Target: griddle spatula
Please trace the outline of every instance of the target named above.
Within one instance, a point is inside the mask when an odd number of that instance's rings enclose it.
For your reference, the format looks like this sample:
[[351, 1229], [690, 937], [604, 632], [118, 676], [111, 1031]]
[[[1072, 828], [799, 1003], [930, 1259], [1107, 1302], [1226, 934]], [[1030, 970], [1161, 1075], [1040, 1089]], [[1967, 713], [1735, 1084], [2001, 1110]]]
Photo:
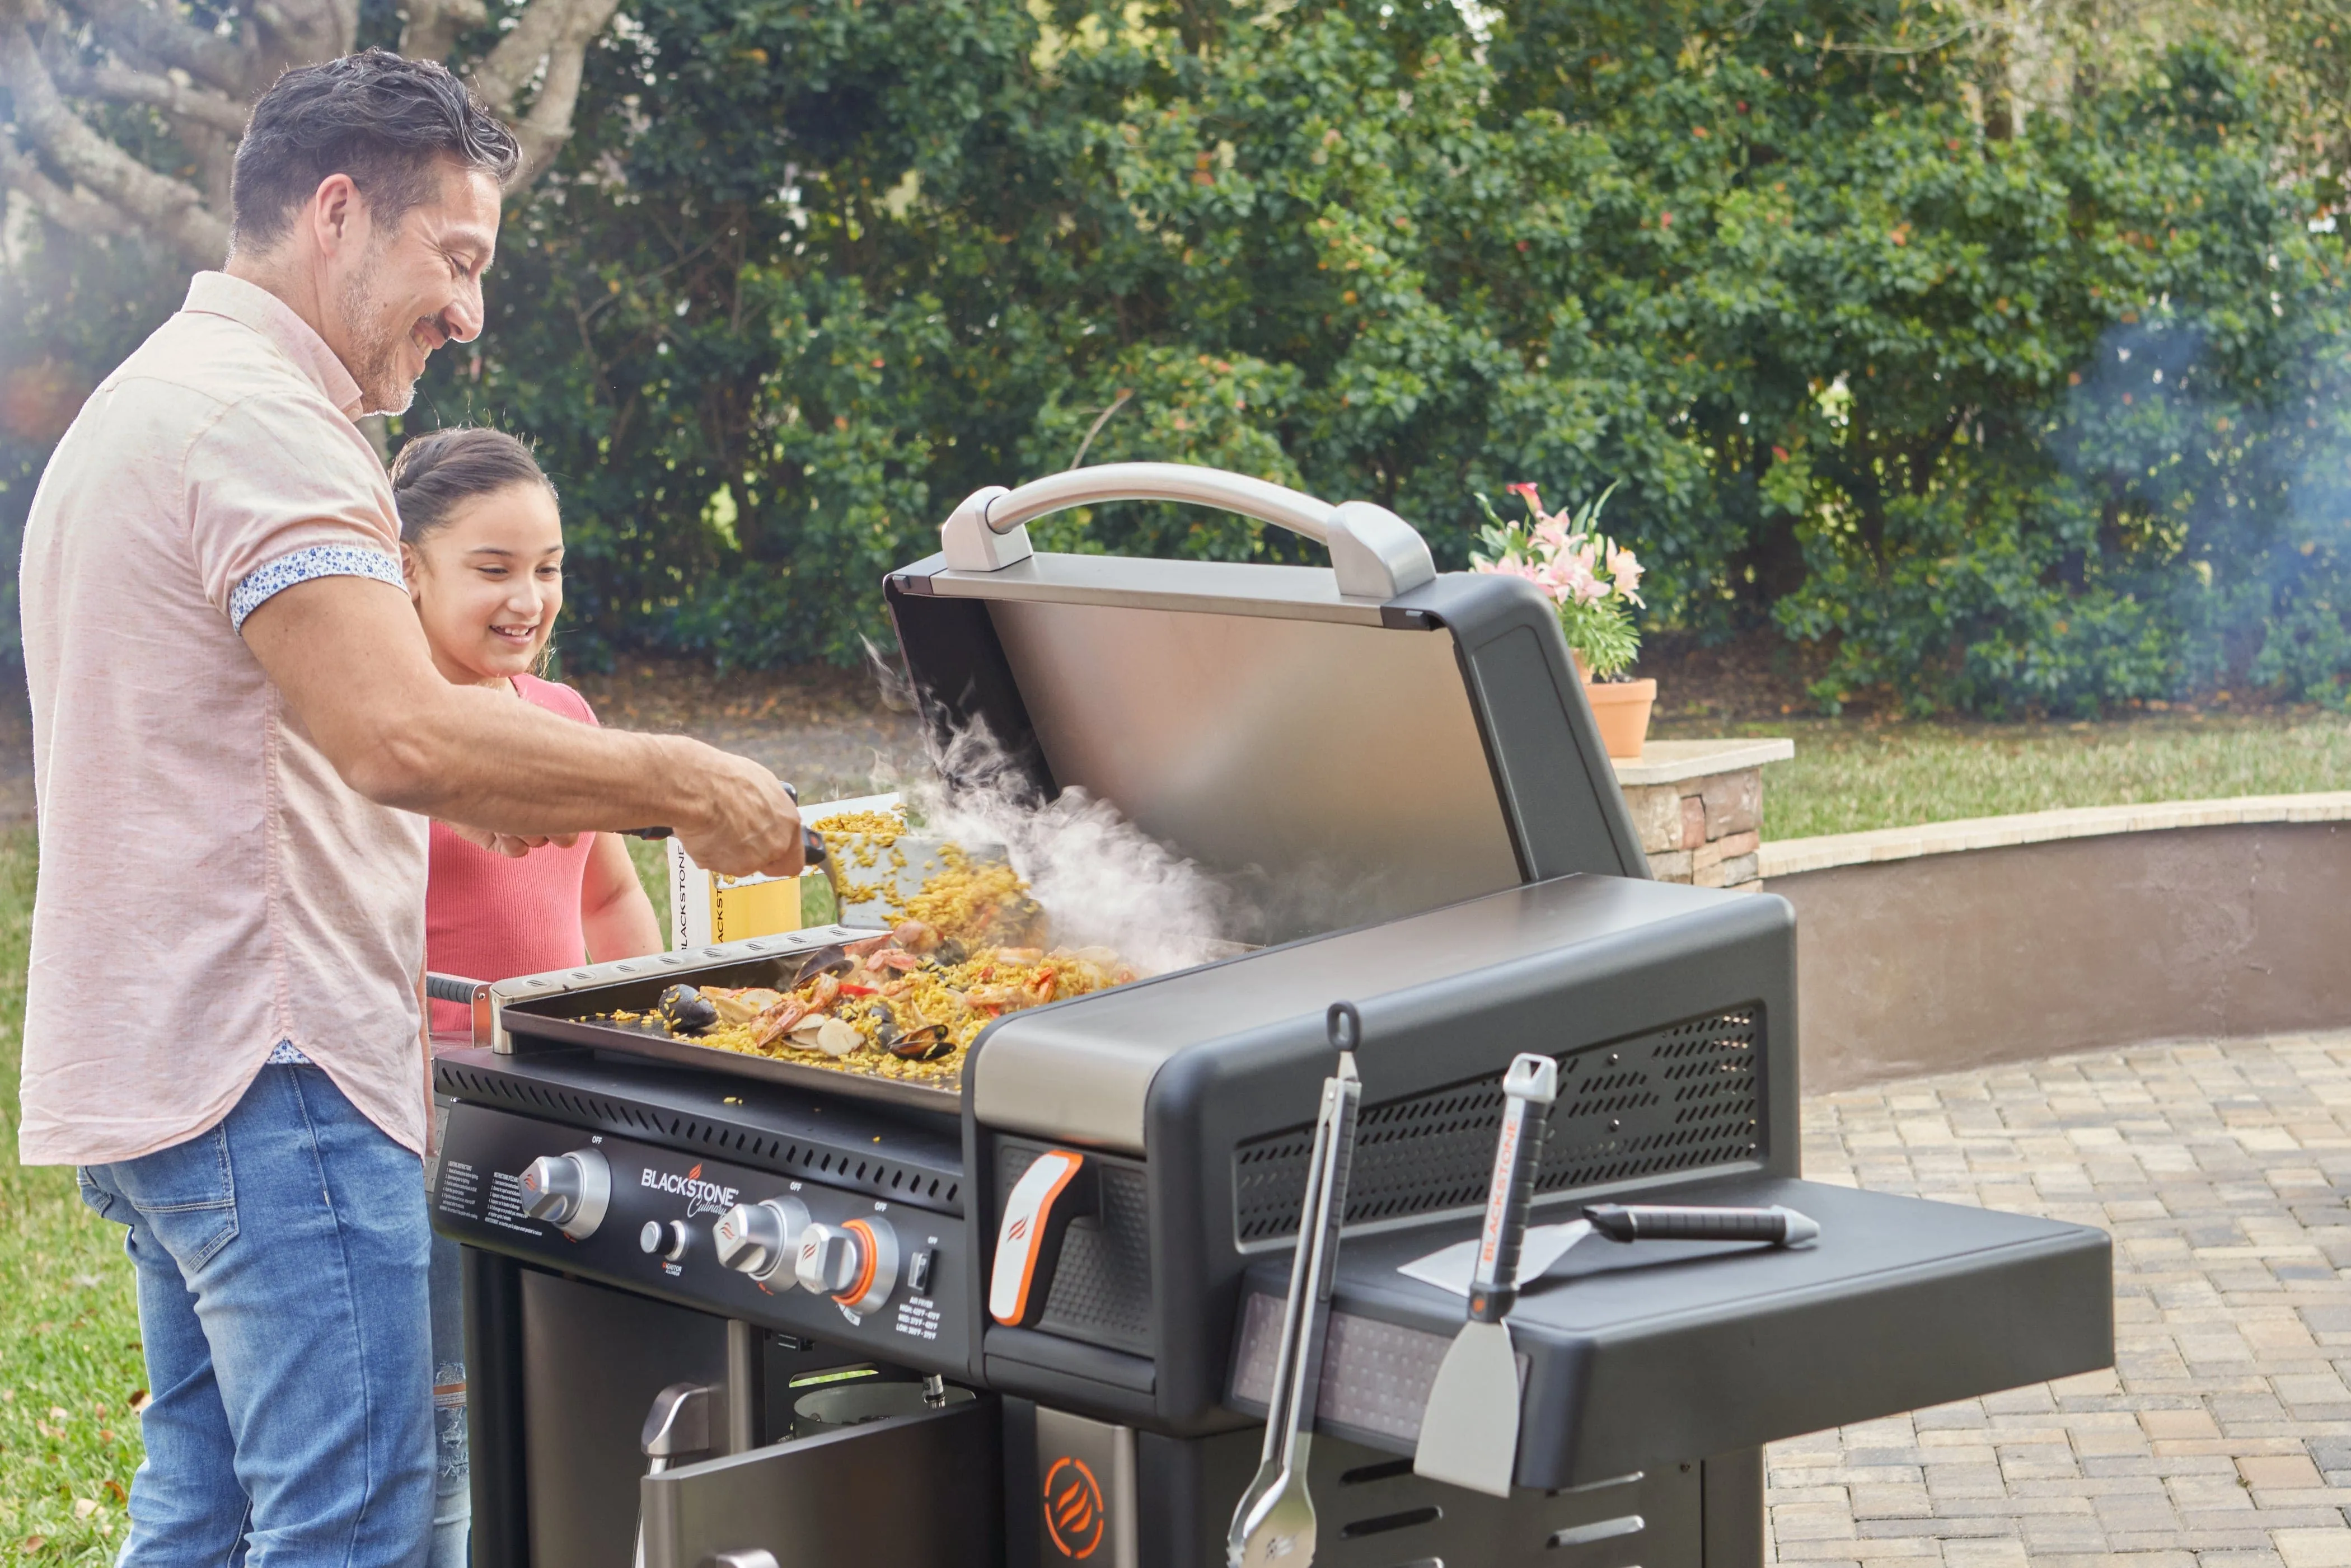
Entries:
[[1228, 1568], [1307, 1568], [1314, 1555], [1316, 1521], [1307, 1480], [1311, 1432], [1319, 1392], [1332, 1285], [1361, 1093], [1353, 1054], [1362, 1033], [1360, 1015], [1351, 1002], [1333, 1003], [1326, 1016], [1330, 1042], [1340, 1052], [1336, 1071], [1324, 1081], [1269, 1408], [1262, 1464], [1234, 1513], [1228, 1542]]
[[1520, 1425], [1520, 1394], [1518, 1367], [1506, 1318], [1516, 1299], [1520, 1256], [1547, 1120], [1557, 1092], [1557, 1064], [1548, 1056], [1521, 1053], [1505, 1075], [1503, 1116], [1480, 1241], [1471, 1278], [1468, 1321], [1458, 1333], [1439, 1367], [1426, 1407], [1414, 1462], [1416, 1475], [1499, 1497], [1509, 1496], [1514, 1474]]

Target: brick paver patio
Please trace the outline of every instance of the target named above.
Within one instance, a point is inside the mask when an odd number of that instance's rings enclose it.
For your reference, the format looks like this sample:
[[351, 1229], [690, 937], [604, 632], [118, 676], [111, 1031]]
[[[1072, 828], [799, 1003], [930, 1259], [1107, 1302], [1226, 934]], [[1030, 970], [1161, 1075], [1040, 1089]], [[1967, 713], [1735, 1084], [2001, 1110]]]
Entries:
[[1822, 1096], [1805, 1102], [1805, 1174], [1811, 1178], [2100, 1225], [2115, 1236], [2116, 1368], [1775, 1445], [1770, 1452], [1769, 1512], [1776, 1560], [1807, 1564], [2074, 1568], [2097, 1561], [2150, 1568], [2351, 1568], [2351, 1032], [2094, 1054]]

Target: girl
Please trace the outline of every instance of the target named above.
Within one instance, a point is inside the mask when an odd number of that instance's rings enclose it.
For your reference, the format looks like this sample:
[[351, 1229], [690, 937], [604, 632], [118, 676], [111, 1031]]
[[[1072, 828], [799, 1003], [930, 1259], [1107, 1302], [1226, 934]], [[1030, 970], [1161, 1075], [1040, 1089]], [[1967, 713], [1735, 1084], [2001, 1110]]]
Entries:
[[[597, 722], [589, 705], [572, 688], [538, 677], [562, 598], [562, 533], [555, 492], [527, 447], [510, 436], [487, 429], [456, 428], [421, 436], [402, 448], [390, 471], [401, 522], [403, 572], [436, 665], [448, 680], [508, 690], [517, 698], [584, 723]], [[549, 843], [517, 859], [477, 846], [436, 822], [431, 826], [426, 958], [431, 970], [476, 979], [497, 979], [661, 951], [664, 942], [622, 839], [609, 833]], [[437, 1494], [431, 1568], [463, 1568], [468, 1559], [469, 1468], [465, 1432], [465, 1372], [457, 1249], [436, 1237], [432, 1269]], [[465, 1008], [433, 1002], [434, 1030], [463, 1032], [471, 1026]]]
[[[401, 565], [440, 673], [464, 685], [497, 687], [584, 725], [597, 721], [579, 691], [536, 676], [563, 601], [563, 526], [551, 485], [523, 443], [496, 431], [460, 428], [417, 437], [392, 462], [392, 493], [400, 507]], [[662, 951], [661, 928], [620, 836], [605, 832], [548, 845], [515, 860], [468, 843], [437, 822], [433, 825], [433, 869], [425, 898], [424, 962], [441, 972], [487, 981], [575, 966], [583, 953], [597, 962]], [[463, 1031], [470, 1021], [457, 1003], [434, 1002], [434, 1028]]]

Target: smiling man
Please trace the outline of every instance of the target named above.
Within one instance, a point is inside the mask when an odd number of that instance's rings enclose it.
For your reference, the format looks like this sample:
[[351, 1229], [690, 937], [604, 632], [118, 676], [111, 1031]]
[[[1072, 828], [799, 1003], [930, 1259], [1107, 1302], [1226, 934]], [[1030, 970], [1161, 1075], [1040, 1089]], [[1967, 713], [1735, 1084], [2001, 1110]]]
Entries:
[[689, 740], [595, 730], [438, 673], [402, 582], [393, 495], [356, 419], [404, 409], [431, 354], [479, 333], [513, 137], [442, 67], [377, 51], [287, 73], [257, 104], [236, 157], [227, 268], [194, 278], [184, 306], [95, 391], [53, 455], [29, 514], [19, 583], [33, 713], [41, 857], [26, 1001], [20, 1154], [26, 1162], [78, 1164], [86, 1202], [128, 1229], [152, 1395], [122, 1563], [130, 1568], [266, 1562], [274, 1568], [413, 1568], [426, 1552], [434, 1490], [422, 1156], [430, 1112], [420, 1021], [427, 814], [511, 854], [565, 834], [671, 823], [701, 863], [734, 874], [800, 868], [797, 811], [768, 770]]

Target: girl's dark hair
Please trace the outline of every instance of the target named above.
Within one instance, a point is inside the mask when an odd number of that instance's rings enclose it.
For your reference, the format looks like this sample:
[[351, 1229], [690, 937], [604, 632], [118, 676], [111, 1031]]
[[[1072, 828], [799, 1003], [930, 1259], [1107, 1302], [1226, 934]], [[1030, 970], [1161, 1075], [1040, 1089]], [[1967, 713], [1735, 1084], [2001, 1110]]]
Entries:
[[453, 510], [462, 503], [525, 483], [537, 483], [554, 494], [554, 488], [525, 442], [502, 431], [478, 427], [455, 427], [437, 430], [407, 441], [394, 457], [389, 472], [404, 542], [414, 545], [446, 524]]

